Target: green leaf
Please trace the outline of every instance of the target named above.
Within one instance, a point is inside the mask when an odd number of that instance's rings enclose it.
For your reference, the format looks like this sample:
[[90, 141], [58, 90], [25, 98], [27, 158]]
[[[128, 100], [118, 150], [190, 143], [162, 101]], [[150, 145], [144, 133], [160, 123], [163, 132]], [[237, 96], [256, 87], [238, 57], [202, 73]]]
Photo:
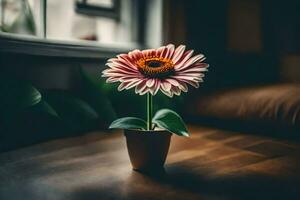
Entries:
[[0, 77], [0, 106], [1, 114], [8, 115], [12, 115], [15, 113], [25, 109], [36, 104], [40, 102], [42, 97], [39, 91], [29, 83], [25, 81], [13, 79], [14, 78], [2, 77], [4, 76]]
[[147, 126], [147, 123], [143, 120], [139, 118], [133, 117], [125, 117], [123, 118], [118, 119], [114, 121], [113, 121], [109, 127], [110, 129], [114, 128], [125, 129], [139, 129], [146, 130]]
[[115, 111], [110, 101], [105, 93], [101, 87], [102, 85], [101, 83], [96, 81], [80, 68], [80, 72], [82, 80], [82, 98], [92, 106], [96, 111], [104, 122], [107, 124], [117, 118], [116, 115]]
[[180, 116], [175, 112], [169, 109], [162, 109], [158, 111], [157, 111], [155, 115], [152, 120], [158, 127], [163, 128], [171, 132], [180, 136], [184, 136], [189, 137], [189, 134], [185, 125], [185, 124]]
[[49, 90], [44, 92], [43, 93], [43, 97], [47, 102], [56, 112], [62, 121], [69, 127], [71, 131], [84, 131], [89, 130], [97, 126], [98, 116], [97, 112], [86, 102], [74, 96], [66, 91], [60, 90]]
[[41, 100], [40, 102], [31, 108], [31, 111], [36, 112], [46, 113], [52, 115], [54, 117], [60, 118], [59, 117], [56, 111], [45, 101]]

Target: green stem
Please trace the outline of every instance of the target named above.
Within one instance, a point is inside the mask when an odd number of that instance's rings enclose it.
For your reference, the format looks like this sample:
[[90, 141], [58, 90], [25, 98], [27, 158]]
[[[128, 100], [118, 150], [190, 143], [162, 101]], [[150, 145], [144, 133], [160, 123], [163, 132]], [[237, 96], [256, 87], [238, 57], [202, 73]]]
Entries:
[[147, 130], [151, 130], [152, 128], [152, 95], [149, 93], [147, 93]]

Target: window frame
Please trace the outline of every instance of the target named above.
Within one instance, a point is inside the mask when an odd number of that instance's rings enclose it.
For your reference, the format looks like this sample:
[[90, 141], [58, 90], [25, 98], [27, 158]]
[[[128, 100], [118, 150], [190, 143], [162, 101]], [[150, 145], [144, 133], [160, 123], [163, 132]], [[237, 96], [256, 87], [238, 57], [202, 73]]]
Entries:
[[59, 40], [47, 39], [40, 38], [31, 36], [23, 36], [0, 32], [0, 53], [13, 53], [29, 55], [43, 56], [56, 57], [79, 58], [96, 59], [100, 59], [112, 57], [117, 54], [139, 48], [144, 48], [144, 45], [134, 44], [126, 45], [126, 47], [116, 46], [109, 46], [98, 44], [93, 43], [95, 42], [76, 42], [71, 42]]
[[[136, 26], [136, 30], [132, 30], [135, 32], [136, 43], [125, 44], [127, 46], [115, 45], [102, 45], [104, 44], [88, 41], [70, 41], [51, 39], [35, 36], [22, 35], [2, 32], [0, 32], [0, 53], [15, 53], [20, 54], [41, 56], [58, 57], [76, 58], [97, 59], [104, 59], [115, 56], [115, 55], [123, 52], [127, 52], [134, 49], [140, 49], [151, 48], [147, 44], [146, 31], [147, 33], [147, 23], [144, 22], [146, 21], [149, 13], [147, 0], [133, 0], [136, 6], [135, 10], [140, 11], [135, 14]], [[155, 0], [159, 2], [163, 5], [161, 0]], [[40, 0], [45, 2], [47, 0]]]
[[88, 0], [80, 0], [82, 1], [76, 0], [75, 7], [75, 11], [80, 14], [91, 16], [95, 16], [106, 17], [114, 19], [119, 20], [120, 16], [120, 0], [112, 0], [113, 2], [113, 6], [112, 8], [108, 8], [103, 6], [98, 6], [90, 5], [88, 4]]

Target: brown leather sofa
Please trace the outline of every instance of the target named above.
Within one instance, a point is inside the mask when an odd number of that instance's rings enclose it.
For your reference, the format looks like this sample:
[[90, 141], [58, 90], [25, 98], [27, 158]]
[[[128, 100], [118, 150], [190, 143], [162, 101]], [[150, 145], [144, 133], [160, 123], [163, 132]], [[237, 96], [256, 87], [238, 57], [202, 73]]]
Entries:
[[189, 115], [189, 119], [195, 123], [206, 124], [245, 131], [260, 133], [267, 133], [276, 136], [292, 136], [300, 132], [300, 84], [289, 84], [275, 84], [271, 85], [250, 87], [228, 90], [226, 90], [208, 95], [198, 96], [192, 99], [188, 104], [187, 115]]

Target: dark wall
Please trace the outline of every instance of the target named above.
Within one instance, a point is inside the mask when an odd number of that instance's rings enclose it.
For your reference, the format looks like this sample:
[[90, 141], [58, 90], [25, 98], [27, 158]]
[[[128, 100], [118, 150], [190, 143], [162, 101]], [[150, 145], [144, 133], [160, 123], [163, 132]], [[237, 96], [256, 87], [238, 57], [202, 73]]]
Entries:
[[[299, 53], [299, 42], [300, 4], [298, 0], [277, 1], [255, 0], [220, 0], [216, 1], [206, 0], [200, 1], [192, 0], [185, 4], [186, 20], [186, 40], [189, 47], [193, 48], [198, 52], [203, 52], [206, 56], [210, 67], [204, 87], [209, 90], [223, 89], [227, 88], [276, 83], [284, 81], [292, 81], [286, 74], [292, 74], [287, 69], [285, 60], [286, 56]], [[297, 67], [293, 61], [293, 66], [289, 70], [295, 72]], [[298, 69], [297, 74], [300, 74]]]
[[263, 26], [263, 31], [265, 47], [265, 51], [273, 52], [281, 55], [285, 54], [296, 53], [296, 54], [300, 53], [300, 37], [299, 39], [300, 31], [300, 1], [296, 0], [292, 0], [280, 1], [276, 0], [271, 2], [264, 0], [261, 4], [263, 12], [262, 14]]
[[9, 75], [15, 77], [19, 79], [24, 79], [29, 81], [35, 85], [40, 88], [47, 89], [72, 89], [76, 89], [78, 86], [79, 75], [78, 72], [79, 68], [83, 68], [86, 71], [92, 76], [99, 75], [100, 78], [101, 67], [104, 68], [105, 60], [97, 59], [87, 59], [71, 58], [67, 58], [40, 56], [34, 56], [22, 54], [8, 53], [0, 53], [0, 73]]
[[187, 13], [186, 11], [187, 29], [187, 45], [201, 52], [205, 52], [205, 54], [218, 56], [219, 55], [223, 55], [226, 51], [227, 40], [226, 36], [227, 30], [227, 14], [228, 0], [211, 1], [207, 0], [201, 1], [193, 0], [186, 4]]

